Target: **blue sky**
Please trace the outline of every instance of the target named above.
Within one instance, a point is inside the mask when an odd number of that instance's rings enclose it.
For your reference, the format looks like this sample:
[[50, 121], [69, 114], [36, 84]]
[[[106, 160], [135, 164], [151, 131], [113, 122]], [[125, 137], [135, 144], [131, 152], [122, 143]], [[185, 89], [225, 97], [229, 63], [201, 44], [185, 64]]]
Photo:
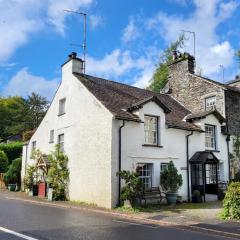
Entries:
[[[240, 2], [236, 0], [150, 0], [123, 0], [119, 1], [101, 0], [20, 0], [0, 0], [0, 8], [1, 12], [0, 23], [0, 95], [4, 96], [13, 95], [20, 95], [25, 97], [33, 91], [37, 92], [51, 100], [51, 98], [61, 80], [61, 65], [67, 58], [68, 54], [72, 51], [77, 51], [81, 57], [82, 49], [71, 45], [71, 43], [82, 44], [83, 36], [83, 22], [81, 17], [64, 12], [63, 9], [79, 10], [87, 13], [87, 73], [142, 87], [146, 86], [151, 78], [162, 51], [168, 44], [177, 39], [182, 29], [196, 32], [196, 48], [197, 72], [201, 71], [203, 75], [221, 81], [220, 63], [225, 67], [225, 80], [231, 80], [239, 72], [237, 63], [233, 53], [240, 48], [240, 30], [239, 26], [240, 12]], [[187, 35], [186, 45], [183, 50], [193, 53], [193, 40], [191, 35]]]

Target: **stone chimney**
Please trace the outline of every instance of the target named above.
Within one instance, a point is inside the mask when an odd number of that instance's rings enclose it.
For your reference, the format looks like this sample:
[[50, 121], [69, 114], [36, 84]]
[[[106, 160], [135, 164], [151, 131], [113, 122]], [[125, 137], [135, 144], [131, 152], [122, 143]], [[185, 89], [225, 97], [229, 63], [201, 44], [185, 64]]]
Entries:
[[68, 72], [71, 71], [71, 73], [75, 73], [79, 74], [83, 73], [83, 67], [84, 61], [80, 58], [77, 57], [77, 53], [76, 52], [72, 52], [68, 57], [69, 57], [67, 61], [63, 64], [62, 65], [62, 70], [63, 72], [68, 71]]
[[178, 71], [184, 73], [188, 72], [194, 74], [195, 62], [195, 58], [188, 53], [183, 53], [177, 54], [176, 51], [173, 51], [173, 61], [167, 66], [169, 66], [170, 74], [171, 76], [171, 72]]

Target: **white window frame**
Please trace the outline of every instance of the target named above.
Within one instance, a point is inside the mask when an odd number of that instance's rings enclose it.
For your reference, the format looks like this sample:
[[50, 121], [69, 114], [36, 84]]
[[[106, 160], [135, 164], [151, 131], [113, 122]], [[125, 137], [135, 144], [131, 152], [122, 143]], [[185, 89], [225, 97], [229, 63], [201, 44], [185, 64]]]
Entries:
[[58, 115], [60, 116], [66, 113], [66, 108], [65, 110], [66, 104], [66, 98], [63, 98], [59, 100], [59, 104]]
[[216, 150], [217, 146], [216, 131], [216, 127], [215, 125], [205, 124], [205, 145], [206, 149]]
[[159, 118], [158, 116], [148, 115], [144, 115], [144, 144], [149, 145], [159, 145]]
[[206, 97], [205, 100], [205, 111], [210, 111], [216, 109], [216, 96], [212, 96], [210, 97]]
[[54, 129], [50, 130], [49, 137], [49, 143], [53, 143], [54, 141], [54, 130], [52, 130]]
[[137, 163], [136, 170], [136, 171], [139, 175], [139, 177], [143, 183], [145, 189], [151, 189], [152, 187], [153, 171], [153, 164], [151, 163]]
[[160, 163], [160, 174], [163, 170], [164, 172], [164, 169], [167, 169], [168, 165], [168, 163]]
[[63, 134], [59, 134], [58, 136], [58, 140], [59, 150], [60, 152], [64, 152], [64, 141], [65, 135]]

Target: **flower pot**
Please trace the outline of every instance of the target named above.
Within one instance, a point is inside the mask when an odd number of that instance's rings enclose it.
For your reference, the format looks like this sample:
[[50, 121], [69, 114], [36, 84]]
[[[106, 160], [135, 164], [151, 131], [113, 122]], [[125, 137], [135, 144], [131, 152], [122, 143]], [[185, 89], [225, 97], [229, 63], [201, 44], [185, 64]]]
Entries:
[[132, 208], [131, 202], [128, 200], [124, 200], [124, 207]]
[[8, 184], [8, 189], [11, 191], [15, 191], [16, 187], [16, 184]]
[[176, 204], [177, 200], [177, 193], [166, 193], [166, 199], [168, 204]]

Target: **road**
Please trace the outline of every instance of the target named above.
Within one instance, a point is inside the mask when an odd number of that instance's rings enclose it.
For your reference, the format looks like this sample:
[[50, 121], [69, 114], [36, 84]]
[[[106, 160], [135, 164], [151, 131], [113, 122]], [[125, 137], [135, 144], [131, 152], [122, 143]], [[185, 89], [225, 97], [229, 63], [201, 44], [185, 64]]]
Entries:
[[31, 240], [80, 240], [108, 240], [112, 239], [117, 240], [167, 240], [175, 239], [180, 240], [208, 240], [227, 239], [222, 236], [215, 236], [209, 233], [202, 233], [163, 226], [146, 224], [116, 217], [110, 215], [83, 210], [70, 209], [29, 203], [18, 200], [11, 200], [6, 198], [0, 194], [0, 240], [20, 240], [24, 239]]

